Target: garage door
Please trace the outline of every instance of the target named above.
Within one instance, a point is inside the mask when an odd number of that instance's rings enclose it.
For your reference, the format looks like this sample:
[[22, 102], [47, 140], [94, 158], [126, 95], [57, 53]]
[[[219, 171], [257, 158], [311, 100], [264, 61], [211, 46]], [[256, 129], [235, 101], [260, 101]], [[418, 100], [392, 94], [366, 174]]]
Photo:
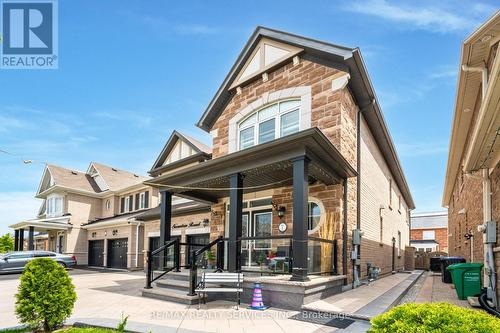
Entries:
[[120, 268], [127, 269], [127, 261], [128, 239], [126, 238], [122, 239], [108, 240], [108, 267], [113, 268]]
[[104, 252], [104, 241], [102, 240], [97, 240], [93, 241], [89, 241], [88, 262], [88, 266], [100, 267], [104, 266], [103, 254]]

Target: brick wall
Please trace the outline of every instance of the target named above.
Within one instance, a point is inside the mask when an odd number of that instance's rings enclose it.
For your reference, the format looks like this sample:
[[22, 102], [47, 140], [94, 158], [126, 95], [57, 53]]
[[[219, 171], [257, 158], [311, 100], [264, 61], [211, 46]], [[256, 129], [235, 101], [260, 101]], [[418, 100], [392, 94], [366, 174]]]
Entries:
[[448, 228], [430, 228], [428, 229], [411, 229], [410, 232], [410, 239], [413, 240], [423, 240], [423, 232], [426, 231], [430, 230], [434, 230], [435, 234], [435, 239], [438, 244], [437, 251], [446, 252], [448, 252]]

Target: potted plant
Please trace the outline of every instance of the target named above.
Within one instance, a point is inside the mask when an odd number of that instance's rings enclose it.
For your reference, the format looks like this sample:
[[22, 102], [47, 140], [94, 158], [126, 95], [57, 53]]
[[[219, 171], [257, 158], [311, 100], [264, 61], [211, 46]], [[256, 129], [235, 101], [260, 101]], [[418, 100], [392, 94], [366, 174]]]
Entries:
[[213, 251], [211, 250], [209, 250], [205, 252], [205, 258], [207, 262], [207, 268], [209, 269], [213, 269], [215, 265], [216, 259], [216, 257]]

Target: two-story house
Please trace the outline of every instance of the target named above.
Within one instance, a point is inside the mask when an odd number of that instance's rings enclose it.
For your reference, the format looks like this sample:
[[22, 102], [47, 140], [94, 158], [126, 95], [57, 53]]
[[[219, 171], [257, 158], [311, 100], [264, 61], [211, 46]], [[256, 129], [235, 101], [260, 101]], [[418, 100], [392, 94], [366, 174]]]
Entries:
[[415, 247], [420, 252], [448, 252], [448, 214], [445, 210], [440, 212], [426, 212], [415, 214], [411, 214], [410, 246]]
[[92, 161], [86, 172], [82, 172], [53, 165], [46, 165], [36, 196], [43, 200], [38, 216], [34, 219], [20, 222], [11, 226], [15, 231], [16, 250], [23, 250], [24, 232], [28, 232], [27, 249], [34, 249], [35, 232], [47, 233], [49, 250], [75, 256], [79, 265], [87, 265], [100, 267], [129, 268], [143, 267], [142, 230], [133, 222], [133, 217], [158, 204], [158, 190], [143, 184], [148, 178]]
[[[209, 237], [226, 270], [254, 272], [261, 274], [285, 274], [284, 283], [291, 278], [296, 285], [304, 283], [307, 288], [320, 282], [316, 279], [307, 282], [312, 275], [336, 276], [323, 292], [327, 296], [332, 281], [356, 284], [367, 275], [368, 267], [379, 267], [382, 274], [404, 269], [404, 252], [409, 243], [409, 212], [415, 206], [359, 49], [340, 46], [259, 26], [252, 35], [197, 124], [202, 129], [212, 134], [213, 143], [210, 159], [198, 159], [190, 164], [185, 156], [182, 167], [172, 168], [167, 162], [165, 173], [155, 172], [147, 183], [161, 191], [161, 208], [159, 212], [160, 245], [166, 244], [172, 237], [172, 196], [177, 196], [209, 203], [211, 208]], [[271, 297], [271, 303], [277, 304], [287, 297]], [[224, 251], [215, 245], [224, 241]]]

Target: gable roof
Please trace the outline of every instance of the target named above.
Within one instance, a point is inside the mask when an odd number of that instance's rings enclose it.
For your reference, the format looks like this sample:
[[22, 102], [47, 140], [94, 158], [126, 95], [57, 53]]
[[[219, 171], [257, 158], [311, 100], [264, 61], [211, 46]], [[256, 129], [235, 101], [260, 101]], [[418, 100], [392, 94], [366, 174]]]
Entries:
[[198, 122], [197, 126], [206, 131], [210, 131], [215, 122], [236, 92], [231, 86], [237, 77], [261, 39], [265, 38], [303, 49], [302, 57], [329, 66], [341, 69], [349, 73], [351, 78], [349, 82], [349, 86], [359, 107], [363, 112], [364, 117], [380, 149], [397, 184], [400, 189], [409, 209], [414, 209], [415, 205], [412, 197], [391, 137], [389, 133], [373, 87], [359, 49], [341, 46], [313, 39], [259, 26], [255, 30], [239, 55], [236, 61]]
[[98, 172], [108, 186], [110, 191], [119, 191], [135, 185], [141, 184], [150, 178], [138, 175], [131, 172], [119, 169], [95, 162], [90, 163]]
[[[56, 185], [79, 190], [92, 193], [97, 193], [101, 192], [97, 185], [89, 175], [81, 171], [73, 170], [58, 166], [50, 164], [48, 164], [46, 168], [52, 178], [54, 185]], [[41, 192], [46, 189], [40, 188]]]
[[[89, 167], [87, 172], [78, 171], [51, 164], [47, 164], [37, 193], [37, 196], [43, 192], [57, 186], [84, 192], [91, 194], [98, 194], [110, 191], [116, 192], [137, 185], [142, 185], [143, 182], [150, 179], [148, 177], [140, 176], [134, 174], [130, 172], [110, 167], [100, 163], [92, 162]], [[94, 179], [89, 173], [91, 169], [95, 169], [108, 185], [108, 189], [103, 191], [98, 185]], [[52, 179], [52, 185], [49, 184]]]
[[166, 160], [178, 141], [181, 140], [193, 149], [194, 154], [193, 155], [180, 160], [178, 161], [190, 159], [194, 156], [199, 157], [203, 159], [207, 159], [211, 157], [212, 149], [206, 145], [195, 139], [187, 135], [181, 133], [176, 130], [174, 130], [165, 144], [162, 150], [153, 165], [149, 173], [154, 175], [156, 172], [161, 170]]

